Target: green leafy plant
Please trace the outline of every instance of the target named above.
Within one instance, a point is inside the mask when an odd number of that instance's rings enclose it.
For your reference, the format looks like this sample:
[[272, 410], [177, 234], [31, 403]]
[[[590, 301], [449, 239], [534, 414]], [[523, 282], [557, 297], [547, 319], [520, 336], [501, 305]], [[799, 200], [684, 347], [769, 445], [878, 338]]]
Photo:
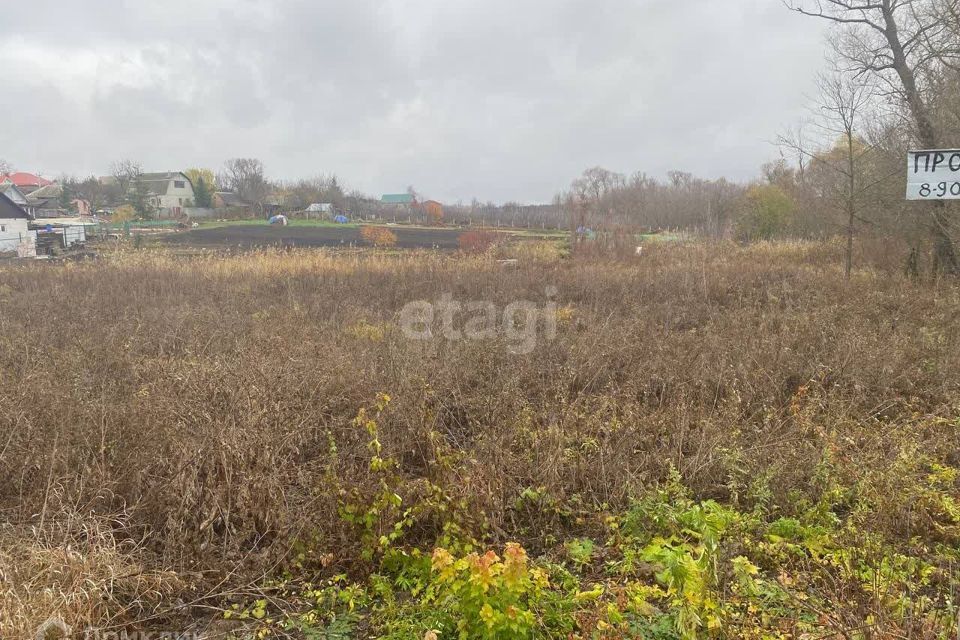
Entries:
[[592, 561], [596, 545], [590, 538], [579, 538], [566, 542], [564, 545], [568, 555], [574, 564], [581, 569]]
[[433, 582], [428, 591], [427, 600], [439, 609], [436, 628], [442, 631], [455, 630], [461, 640], [483, 639], [488, 640], [533, 638], [538, 623], [532, 607], [549, 584], [546, 572], [530, 567], [526, 551], [516, 543], [506, 545], [503, 559], [491, 550], [483, 554], [472, 553], [458, 559], [442, 548], [435, 549], [432, 559]]
[[391, 400], [389, 395], [379, 394], [373, 417], [365, 408], [361, 408], [354, 420], [354, 425], [365, 430], [369, 436], [368, 449], [371, 455], [369, 462], [369, 471], [378, 477], [379, 490], [372, 496], [365, 496], [357, 490], [347, 491], [347, 498], [340, 500], [339, 513], [341, 518], [359, 529], [362, 548], [361, 556], [369, 561], [388, 550], [393, 542], [401, 538], [414, 521], [415, 510], [411, 508], [403, 509], [403, 499], [396, 490], [402, 482], [395, 472], [396, 460], [383, 457], [383, 447], [379, 439], [377, 419], [387, 408]]

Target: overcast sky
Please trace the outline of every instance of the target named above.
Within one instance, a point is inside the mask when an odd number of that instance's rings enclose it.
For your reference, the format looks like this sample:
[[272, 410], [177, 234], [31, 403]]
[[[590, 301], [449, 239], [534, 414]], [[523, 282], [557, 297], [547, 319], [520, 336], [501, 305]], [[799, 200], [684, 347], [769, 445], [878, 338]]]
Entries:
[[790, 13], [776, 0], [85, 0], [30, 0], [29, 10], [5, 11], [0, 19], [0, 64], [5, 76], [0, 96], [0, 156], [20, 169], [48, 175], [106, 173], [112, 160], [130, 157], [148, 170], [177, 170], [198, 165], [218, 169], [228, 157], [260, 157], [272, 179], [336, 173], [344, 184], [372, 194], [403, 191], [409, 184], [434, 199], [547, 201], [586, 167], [598, 165], [626, 173], [642, 170], [657, 176], [675, 168], [706, 176], [750, 180], [777, 152], [769, 141], [804, 115], [804, 101], [824, 57], [823, 25]]

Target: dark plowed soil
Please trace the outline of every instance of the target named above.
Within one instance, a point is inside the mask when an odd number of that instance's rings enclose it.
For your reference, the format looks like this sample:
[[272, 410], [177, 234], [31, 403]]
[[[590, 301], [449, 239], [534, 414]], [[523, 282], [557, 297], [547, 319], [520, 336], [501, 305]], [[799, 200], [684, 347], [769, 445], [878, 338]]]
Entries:
[[[160, 239], [162, 243], [201, 248], [239, 247], [248, 248], [277, 246], [295, 248], [369, 246], [361, 239], [359, 227], [285, 227], [264, 225], [262, 226], [232, 226], [191, 230], [168, 235]], [[408, 229], [400, 227], [389, 227], [397, 236], [397, 247], [412, 249], [425, 248], [458, 249], [458, 237], [461, 231], [454, 229]]]

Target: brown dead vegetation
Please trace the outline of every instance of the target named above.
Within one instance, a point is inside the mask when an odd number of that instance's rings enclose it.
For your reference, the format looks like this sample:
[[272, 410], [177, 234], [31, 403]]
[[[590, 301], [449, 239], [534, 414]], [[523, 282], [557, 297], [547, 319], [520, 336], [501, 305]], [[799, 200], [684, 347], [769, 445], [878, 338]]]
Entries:
[[[518, 498], [527, 487], [567, 502], [614, 509], [676, 468], [697, 496], [748, 507], [759, 500], [782, 505], [815, 490], [824, 450], [833, 450], [840, 475], [874, 477], [882, 509], [868, 526], [888, 540], [953, 539], [910, 498], [913, 477], [890, 471], [903, 456], [914, 455], [957, 467], [960, 290], [953, 283], [919, 283], [903, 277], [884, 251], [844, 282], [838, 244], [779, 243], [740, 247], [729, 244], [650, 245], [642, 257], [625, 260], [527, 260], [508, 270], [492, 259], [421, 254], [392, 256], [297, 252], [177, 259], [161, 252], [118, 255], [101, 261], [53, 267], [6, 266], [0, 278], [0, 637], [20, 637], [54, 614], [78, 626], [204, 615], [223, 596], [298, 562], [307, 570], [364, 573], [355, 531], [337, 516], [338, 488], [376, 492], [365, 434], [351, 420], [382, 392], [393, 398], [379, 425], [385, 454], [401, 462], [407, 505], [439, 486], [449, 498], [450, 514], [422, 513], [403, 541], [430, 548], [448, 519], [484, 540], [518, 540], [534, 554], [546, 547], [545, 533], [579, 535], [589, 526], [563, 510], [519, 506]], [[459, 300], [542, 301], [546, 285], [558, 288], [558, 337], [525, 356], [512, 355], [500, 342], [409, 342], [398, 332], [396, 318], [404, 303], [450, 293]]]

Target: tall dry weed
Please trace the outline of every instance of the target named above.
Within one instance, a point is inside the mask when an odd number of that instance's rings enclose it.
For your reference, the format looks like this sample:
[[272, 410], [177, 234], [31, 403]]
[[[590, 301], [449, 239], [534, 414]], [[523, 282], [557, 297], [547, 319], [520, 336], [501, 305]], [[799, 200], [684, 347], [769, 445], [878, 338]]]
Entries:
[[[170, 602], [249, 581], [287, 566], [292, 558], [329, 558], [323, 570], [364, 571], [355, 531], [337, 515], [343, 489], [378, 490], [369, 466], [368, 437], [352, 422], [358, 410], [384, 392], [394, 399], [379, 421], [384, 452], [399, 461], [404, 503], [424, 501], [430, 486], [442, 488], [461, 525], [474, 535], [521, 541], [533, 552], [546, 544], [544, 531], [578, 534], [587, 525], [556, 505], [563, 501], [614, 508], [676, 468], [699, 497], [717, 497], [743, 506], [782, 505], [818, 491], [828, 451], [839, 473], [868, 479], [879, 509], [868, 525], [880, 534], [906, 541], [919, 525], [904, 488], [925, 472], [910, 456], [958, 465], [956, 411], [960, 405], [960, 288], [910, 281], [879, 261], [843, 282], [839, 246], [804, 243], [650, 245], [640, 258], [563, 260], [540, 254], [510, 270], [484, 257], [273, 252], [181, 258], [158, 252], [129, 253], [67, 266], [4, 266], [0, 271], [0, 547], [3, 635], [28, 629], [56, 610], [89, 624], [161, 614]], [[482, 342], [407, 341], [395, 327], [404, 304], [451, 294], [459, 300], [489, 300], [501, 308], [516, 300], [542, 300], [547, 285], [558, 289], [558, 336], [524, 356], [512, 355], [498, 339]], [[443, 525], [435, 513], [410, 526], [406, 543], [430, 545]]]

